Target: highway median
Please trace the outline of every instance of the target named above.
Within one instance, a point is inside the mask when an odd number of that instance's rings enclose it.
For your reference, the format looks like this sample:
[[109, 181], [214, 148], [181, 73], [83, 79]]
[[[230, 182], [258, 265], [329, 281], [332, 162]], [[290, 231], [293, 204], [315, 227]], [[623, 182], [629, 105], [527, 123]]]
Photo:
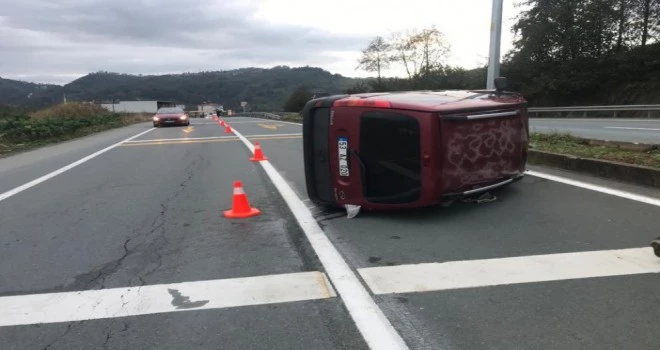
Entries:
[[54, 143], [72, 139], [107, 130], [137, 123], [150, 121], [151, 115], [147, 114], [122, 114], [112, 113], [97, 105], [82, 103], [67, 103], [36, 111], [32, 111], [16, 108], [3, 108], [0, 112], [0, 157], [32, 149]]
[[647, 144], [605, 141], [580, 138], [567, 134], [550, 134], [532, 133], [530, 137], [529, 163], [583, 173], [604, 178], [640, 185], [654, 187], [660, 187], [660, 146]]

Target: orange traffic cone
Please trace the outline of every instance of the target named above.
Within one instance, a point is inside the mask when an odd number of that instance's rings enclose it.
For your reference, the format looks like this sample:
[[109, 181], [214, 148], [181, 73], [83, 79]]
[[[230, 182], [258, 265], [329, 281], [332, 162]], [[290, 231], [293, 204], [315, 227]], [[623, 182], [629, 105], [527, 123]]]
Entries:
[[232, 130], [230, 125], [226, 123], [225, 124], [225, 133], [232, 133]]
[[264, 156], [261, 146], [259, 142], [255, 142], [255, 146], [254, 155], [252, 158], [249, 159], [252, 161], [259, 161], [268, 160], [268, 158]]
[[246, 218], [258, 215], [261, 213], [259, 209], [251, 207], [247, 197], [240, 181], [235, 181], [234, 184], [233, 196], [232, 205], [232, 209], [223, 212], [224, 217], [229, 218]]

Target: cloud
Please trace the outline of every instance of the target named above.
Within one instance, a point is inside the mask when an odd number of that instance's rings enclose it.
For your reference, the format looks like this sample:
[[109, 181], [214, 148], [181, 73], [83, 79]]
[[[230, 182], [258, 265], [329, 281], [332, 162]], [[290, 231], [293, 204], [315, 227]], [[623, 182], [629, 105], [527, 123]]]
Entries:
[[190, 71], [230, 69], [248, 66], [270, 66], [278, 64], [299, 65], [313, 64], [322, 66], [335, 64], [338, 54], [359, 51], [370, 38], [364, 35], [347, 33], [336, 34], [310, 26], [273, 23], [251, 15], [258, 12], [259, 1], [239, 0], [56, 0], [0, 0], [0, 6], [3, 10], [0, 16], [0, 54], [0, 76], [45, 82], [63, 83], [68, 79], [94, 71], [103, 70], [138, 74], [151, 74]]

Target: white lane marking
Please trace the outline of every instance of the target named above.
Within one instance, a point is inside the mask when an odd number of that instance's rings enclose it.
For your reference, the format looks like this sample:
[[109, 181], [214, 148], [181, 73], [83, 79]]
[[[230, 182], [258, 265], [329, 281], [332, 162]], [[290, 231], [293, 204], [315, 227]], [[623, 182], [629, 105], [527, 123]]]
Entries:
[[660, 199], [641, 195], [629, 192], [606, 187], [588, 183], [539, 172], [530, 170], [526, 170], [526, 174], [537, 177], [574, 186], [591, 190], [611, 195], [636, 201], [656, 206], [660, 206]]
[[114, 144], [63, 167], [15, 188], [0, 194], [0, 201], [2, 201], [52, 178], [67, 171], [92, 159], [114, 148], [119, 146], [123, 143], [130, 141], [147, 133], [155, 129], [156, 128], [151, 128], [134, 136]]
[[[318, 224], [310, 211], [303, 202], [268, 160], [259, 162], [287, 204], [307, 238], [325, 269], [330, 280], [334, 285], [353, 320], [370, 348], [375, 350], [388, 349], [408, 349], [406, 344], [360, 282], [358, 278], [345, 261]], [[236, 130], [234, 132], [252, 153], [255, 146]]]
[[17, 296], [0, 297], [0, 326], [9, 326], [78, 321], [172, 312], [225, 308], [252, 305], [259, 305], [331, 298], [337, 296], [324, 273], [316, 272], [308, 272], [217, 280], [201, 281], [133, 287]]
[[[124, 143], [144, 143], [157, 142], [180, 141], [207, 140], [214, 139], [238, 139], [238, 136], [219, 136], [217, 137], [209, 137], [187, 138], [179, 138], [159, 139], [137, 140], [127, 141]], [[286, 133], [282, 134], [265, 134], [251, 135], [247, 135], [248, 138], [259, 137], [265, 137], [296, 136], [301, 136], [303, 133]]]
[[458, 261], [409, 265], [376, 267], [359, 269], [361, 275], [374, 294], [406, 293], [435, 291], [455, 289], [553, 281], [639, 274], [660, 273], [660, 261], [653, 253], [650, 247], [628, 249], [513, 257], [493, 259]]
[[630, 130], [634, 130], [651, 131], [660, 131], [660, 128], [645, 128], [627, 127], [602, 127], [605, 129], [615, 129]]
[[660, 120], [654, 119], [628, 119], [598, 118], [536, 118], [535, 117], [528, 119], [531, 121], [537, 120], [542, 121], [553, 121], [558, 122], [569, 121], [592, 122], [605, 122], [620, 123], [635, 122], [658, 123], [660, 122]]

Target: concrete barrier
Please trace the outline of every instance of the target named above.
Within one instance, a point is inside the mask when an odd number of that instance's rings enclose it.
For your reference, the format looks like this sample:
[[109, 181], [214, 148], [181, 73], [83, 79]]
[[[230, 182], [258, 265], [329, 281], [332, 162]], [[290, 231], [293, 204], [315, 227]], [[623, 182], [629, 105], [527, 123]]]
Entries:
[[591, 175], [633, 184], [660, 188], [660, 170], [654, 168], [639, 166], [616, 162], [588, 158], [584, 158], [530, 149], [528, 153], [528, 163], [562, 169]]

